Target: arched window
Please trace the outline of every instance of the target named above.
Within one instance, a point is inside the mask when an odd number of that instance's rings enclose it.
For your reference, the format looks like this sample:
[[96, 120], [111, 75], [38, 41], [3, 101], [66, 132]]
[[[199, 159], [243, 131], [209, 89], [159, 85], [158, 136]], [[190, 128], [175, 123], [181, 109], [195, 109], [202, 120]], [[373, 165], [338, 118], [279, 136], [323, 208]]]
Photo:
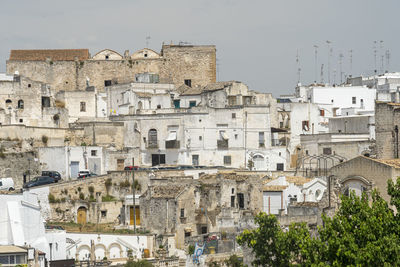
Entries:
[[138, 109], [141, 110], [143, 108], [143, 104], [140, 100], [138, 103]]
[[5, 102], [7, 105], [12, 103], [13, 102], [9, 99], [8, 98]]
[[19, 101], [18, 99], [18, 106], [17, 104], [18, 108], [19, 109], [24, 109], [24, 102], [21, 98]]
[[157, 134], [157, 130], [155, 129], [150, 129], [148, 135], [148, 147], [151, 148], [157, 148], [158, 146]]

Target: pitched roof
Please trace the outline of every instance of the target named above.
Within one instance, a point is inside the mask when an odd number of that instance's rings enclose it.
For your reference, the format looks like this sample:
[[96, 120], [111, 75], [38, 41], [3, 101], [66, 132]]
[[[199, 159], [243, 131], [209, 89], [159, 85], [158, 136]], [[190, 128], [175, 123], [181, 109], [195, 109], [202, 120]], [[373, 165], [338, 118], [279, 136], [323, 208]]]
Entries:
[[26, 253], [27, 251], [27, 249], [17, 246], [7, 245], [3, 245], [5, 246], [0, 246], [0, 253]]
[[202, 89], [199, 87], [188, 87], [190, 88], [186, 90], [182, 93], [180, 94], [184, 96], [185, 95], [198, 95], [202, 93]]
[[233, 82], [234, 81], [230, 81], [226, 82], [218, 82], [209, 84], [204, 87], [203, 86], [203, 91], [214, 91], [223, 89], [228, 86], [232, 84]]
[[76, 57], [79, 60], [85, 60], [89, 59], [89, 49], [38, 49], [36, 50], [11, 50], [9, 60], [32, 61], [45, 61], [48, 57], [53, 61], [74, 61]]
[[391, 167], [398, 168], [400, 168], [400, 159], [374, 159], [362, 156], [365, 158], [367, 158], [380, 163], [387, 165]]

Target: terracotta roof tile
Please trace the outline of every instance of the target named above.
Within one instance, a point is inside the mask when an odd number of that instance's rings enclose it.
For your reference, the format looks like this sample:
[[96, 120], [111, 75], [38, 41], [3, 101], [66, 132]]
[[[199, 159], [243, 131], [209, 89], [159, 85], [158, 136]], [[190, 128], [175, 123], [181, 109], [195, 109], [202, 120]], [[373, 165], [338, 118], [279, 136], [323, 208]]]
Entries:
[[53, 61], [74, 61], [76, 57], [79, 60], [85, 60], [89, 59], [89, 49], [45, 49], [41, 50], [39, 49], [37, 50], [11, 50], [9, 60], [32, 61], [45, 61], [48, 57]]

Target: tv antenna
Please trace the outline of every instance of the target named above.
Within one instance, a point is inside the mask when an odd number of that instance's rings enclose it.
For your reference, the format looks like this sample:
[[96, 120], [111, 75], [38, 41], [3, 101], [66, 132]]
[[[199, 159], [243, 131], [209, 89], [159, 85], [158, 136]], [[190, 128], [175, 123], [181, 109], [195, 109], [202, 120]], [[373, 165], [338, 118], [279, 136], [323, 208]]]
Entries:
[[151, 38], [152, 37], [148, 36], [144, 39], [146, 39], [146, 48], [149, 48], [149, 42]]
[[314, 83], [317, 83], [318, 69], [318, 46], [316, 45], [314, 45], [315, 61], [315, 79]]
[[377, 69], [377, 41], [374, 41], [374, 45], [373, 49], [374, 47], [373, 53], [374, 51], [374, 72], [376, 75]]
[[330, 76], [330, 60], [332, 52], [332, 48], [330, 46], [332, 42], [328, 40], [326, 42], [328, 46], [328, 81], [329, 85], [331, 83]]
[[296, 61], [297, 71], [298, 79], [297, 84], [301, 83], [300, 82], [301, 76], [301, 70], [300, 66], [299, 53], [297, 48]]
[[342, 78], [343, 74], [342, 67], [342, 62], [344, 57], [343, 53], [340, 52], [339, 55], [339, 63], [340, 79], [340, 84], [341, 84], [343, 83]]
[[389, 71], [390, 67], [390, 51], [388, 50], [387, 49], [385, 53], [386, 59], [386, 71]]
[[384, 62], [383, 47], [384, 41], [382, 40], [380, 40], [380, 48], [381, 64], [381, 70], [382, 74], [384, 70]]
[[350, 72], [349, 76], [352, 77], [352, 70], [353, 56], [353, 50], [351, 50], [353, 49], [349, 50], [350, 58], [349, 56], [350, 66]]
[[323, 72], [324, 64], [322, 64], [321, 67], [320, 77], [321, 79], [321, 84], [325, 83], [324, 82]]

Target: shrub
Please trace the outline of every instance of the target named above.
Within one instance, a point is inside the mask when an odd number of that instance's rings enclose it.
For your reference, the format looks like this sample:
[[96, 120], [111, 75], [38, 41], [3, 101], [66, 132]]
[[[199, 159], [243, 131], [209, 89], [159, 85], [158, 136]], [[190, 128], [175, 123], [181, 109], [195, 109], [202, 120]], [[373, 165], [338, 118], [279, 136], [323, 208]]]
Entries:
[[195, 251], [195, 246], [193, 245], [189, 245], [188, 249], [188, 253], [189, 255], [193, 255]]
[[88, 189], [91, 194], [95, 193], [94, 192], [94, 187], [93, 186], [89, 186]]
[[89, 198], [89, 202], [95, 202], [96, 200], [93, 194], [90, 194]]
[[78, 192], [81, 192], [81, 187], [79, 187], [77, 188]]
[[129, 180], [124, 180], [126, 181], [120, 182], [120, 187], [125, 188], [129, 188], [131, 184], [130, 184]]
[[110, 202], [115, 200], [114, 196], [108, 195], [102, 197], [102, 202]]
[[41, 138], [44, 145], [47, 145], [48, 141], [48, 137], [45, 135], [43, 135], [42, 138]]
[[84, 200], [85, 198], [84, 194], [81, 192], [79, 195], [79, 199]]
[[113, 179], [109, 178], [105, 181], [105, 186], [108, 187], [112, 186], [112, 180]]
[[55, 196], [50, 193], [49, 193], [48, 197], [49, 203], [56, 203], [56, 201]]

